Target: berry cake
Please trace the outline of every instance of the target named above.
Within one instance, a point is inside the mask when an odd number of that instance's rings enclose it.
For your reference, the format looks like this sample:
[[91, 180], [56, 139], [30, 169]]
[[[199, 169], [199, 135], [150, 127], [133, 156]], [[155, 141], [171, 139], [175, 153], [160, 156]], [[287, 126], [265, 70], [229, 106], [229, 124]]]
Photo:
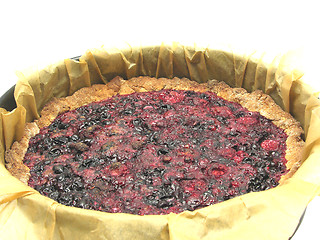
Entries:
[[270, 97], [259, 91], [248, 93], [243, 89], [230, 87], [223, 83], [214, 80], [201, 84], [185, 79], [174, 79], [139, 77], [127, 80], [117, 77], [105, 85], [97, 85], [79, 90], [73, 95], [65, 98], [55, 99], [43, 108], [41, 118], [32, 123], [28, 123], [23, 138], [14, 144], [10, 150], [6, 152], [6, 167], [15, 176], [44, 195], [64, 205], [115, 213], [120, 212], [140, 215], [177, 213], [187, 210], [193, 210], [214, 204], [246, 193], [270, 189], [282, 183], [294, 173], [301, 163], [301, 151], [304, 143], [301, 139], [302, 130], [298, 122], [276, 105]]

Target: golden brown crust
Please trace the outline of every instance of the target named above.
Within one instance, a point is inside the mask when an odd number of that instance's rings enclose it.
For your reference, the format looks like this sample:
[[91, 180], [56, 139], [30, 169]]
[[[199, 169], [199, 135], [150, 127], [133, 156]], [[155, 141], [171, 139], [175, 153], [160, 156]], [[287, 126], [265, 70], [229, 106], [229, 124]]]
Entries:
[[65, 98], [53, 99], [50, 103], [45, 106], [41, 112], [41, 117], [33, 123], [27, 124], [24, 136], [20, 141], [14, 143], [11, 149], [6, 152], [6, 167], [12, 174], [26, 184], [30, 176], [29, 169], [24, 165], [22, 161], [28, 146], [29, 139], [38, 133], [39, 129], [49, 125], [60, 113], [73, 109], [92, 102], [103, 100], [118, 94], [122, 95], [137, 92], [155, 91], [164, 89], [191, 90], [199, 92], [211, 91], [215, 93], [226, 100], [236, 102], [251, 111], [256, 111], [270, 120], [277, 126], [283, 129], [288, 136], [286, 143], [287, 145], [286, 157], [288, 161], [286, 166], [289, 172], [281, 178], [280, 183], [282, 183], [288, 178], [292, 176], [301, 164], [301, 154], [304, 143], [300, 136], [304, 132], [299, 124], [290, 114], [285, 112], [273, 101], [271, 97], [259, 91], [249, 93], [245, 90], [241, 88], [231, 88], [225, 83], [212, 80], [207, 83], [200, 84], [185, 78], [180, 79], [178, 78], [169, 79], [165, 78], [137, 77], [129, 80], [125, 80], [119, 77], [117, 77], [105, 85], [95, 85], [81, 89], [72, 95]]
[[27, 125], [26, 123], [24, 134], [20, 141], [18, 141], [14, 142], [10, 150], [6, 151], [5, 155], [6, 167], [11, 174], [22, 181], [23, 183], [27, 184], [28, 181], [30, 176], [30, 170], [27, 166], [23, 164], [23, 159], [28, 147], [29, 142], [30, 138], [36, 135], [39, 131], [40, 130], [36, 124], [37, 123], [28, 123]]

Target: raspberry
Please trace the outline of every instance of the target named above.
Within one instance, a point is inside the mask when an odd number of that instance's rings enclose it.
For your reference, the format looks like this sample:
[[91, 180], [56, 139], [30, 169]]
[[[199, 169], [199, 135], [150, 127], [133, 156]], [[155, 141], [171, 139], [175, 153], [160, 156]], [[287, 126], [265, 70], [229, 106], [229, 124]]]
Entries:
[[240, 163], [245, 157], [248, 157], [248, 154], [246, 152], [242, 151], [238, 151], [233, 158], [236, 163]]
[[248, 125], [252, 124], [256, 124], [258, 120], [256, 118], [250, 117], [241, 117], [237, 119], [237, 122], [240, 123]]
[[265, 140], [261, 143], [261, 147], [266, 150], [269, 151], [274, 151], [278, 150], [279, 144], [280, 143], [274, 140]]
[[170, 91], [159, 95], [159, 98], [165, 102], [168, 103], [178, 103], [182, 101], [184, 97], [184, 94], [181, 92], [174, 91]]

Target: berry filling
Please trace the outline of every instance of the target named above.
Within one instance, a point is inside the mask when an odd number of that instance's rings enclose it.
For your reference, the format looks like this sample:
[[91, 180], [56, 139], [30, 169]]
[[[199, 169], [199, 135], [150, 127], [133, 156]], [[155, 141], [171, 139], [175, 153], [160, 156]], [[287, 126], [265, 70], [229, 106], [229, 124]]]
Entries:
[[202, 93], [190, 91], [163, 90], [154, 92], [136, 93], [126, 95], [116, 96], [100, 102], [95, 102], [61, 114], [47, 127], [41, 129], [39, 134], [31, 138], [24, 162], [30, 169], [31, 176], [28, 184], [44, 195], [55, 200], [64, 205], [115, 213], [120, 212], [140, 215], [177, 213], [187, 210], [193, 210], [214, 204], [249, 192], [265, 190], [277, 186], [282, 175], [287, 172], [285, 154], [287, 136], [283, 130], [277, 127], [269, 120], [258, 113], [249, 111], [239, 104], [225, 100], [210, 92]]

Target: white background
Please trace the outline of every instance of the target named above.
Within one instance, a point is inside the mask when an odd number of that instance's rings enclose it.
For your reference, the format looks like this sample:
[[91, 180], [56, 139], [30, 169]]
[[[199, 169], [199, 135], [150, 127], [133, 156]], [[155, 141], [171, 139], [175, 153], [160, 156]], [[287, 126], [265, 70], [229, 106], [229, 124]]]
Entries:
[[[187, 1], [111, 1], [112, 3], [105, 1], [66, 1], [1, 1], [0, 6], [0, 96], [16, 82], [15, 72], [39, 65], [44, 66], [57, 61], [83, 54], [88, 48], [123, 44], [140, 43], [144, 44], [167, 41], [212, 43], [219, 42], [241, 45], [254, 49], [260, 49], [268, 51], [282, 52], [304, 48], [306, 53], [304, 61], [307, 79], [315, 88], [320, 88], [320, 80], [315, 72], [319, 70], [317, 58], [318, 50], [319, 21], [316, 2], [300, 1]], [[309, 206], [302, 225], [293, 239], [320, 239], [320, 236], [315, 234], [318, 227], [320, 212], [320, 202], [318, 196]]]

